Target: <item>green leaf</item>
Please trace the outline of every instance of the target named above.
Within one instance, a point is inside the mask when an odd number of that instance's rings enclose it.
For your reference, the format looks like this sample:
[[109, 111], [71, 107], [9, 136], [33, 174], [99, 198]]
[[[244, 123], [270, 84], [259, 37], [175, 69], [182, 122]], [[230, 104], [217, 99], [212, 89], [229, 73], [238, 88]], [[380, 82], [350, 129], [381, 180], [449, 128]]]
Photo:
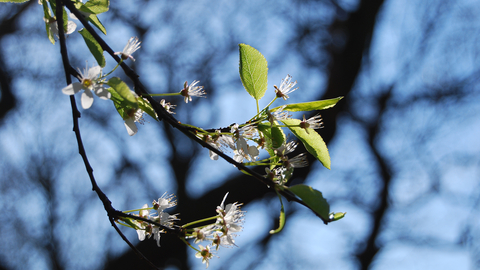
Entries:
[[95, 26], [106, 35], [107, 33], [105, 28], [96, 15], [97, 14], [102, 13], [108, 11], [109, 1], [107, 0], [92, 0], [84, 4], [81, 2], [77, 2], [73, 5], [80, 11], [81, 11], [85, 18], [91, 23]]
[[[301, 103], [288, 104], [284, 109], [284, 111], [290, 111], [292, 112], [303, 111], [322, 110], [330, 108], [336, 105], [337, 102], [343, 98], [344, 97], [339, 97], [331, 99], [309, 102]], [[279, 106], [269, 110], [272, 112], [277, 110], [283, 106]]]
[[78, 32], [83, 36], [84, 40], [90, 51], [95, 58], [97, 62], [102, 68], [105, 67], [106, 61], [105, 62], [105, 57], [103, 55], [103, 50], [101, 46], [100, 45], [90, 33], [84, 28]]
[[327, 146], [326, 145], [322, 138], [314, 129], [308, 128], [308, 134], [305, 129], [298, 126], [302, 122], [297, 119], [286, 119], [281, 121], [286, 125], [290, 127], [289, 128], [295, 136], [301, 140], [308, 152], [312, 154], [316, 158], [327, 168], [330, 169], [331, 162]]
[[[266, 149], [267, 151], [271, 157], [275, 157], [274, 149], [278, 148], [285, 142], [286, 138], [286, 137], [281, 127], [271, 127], [271, 125], [266, 123], [260, 123], [257, 127], [260, 132], [264, 135]], [[271, 160], [273, 164], [274, 163], [278, 162], [280, 158], [276, 157], [278, 158]]]
[[324, 222], [329, 222], [329, 211], [330, 207], [326, 199], [324, 199], [322, 194], [320, 191], [316, 190], [309, 186], [302, 184], [298, 184], [300, 185], [295, 185], [287, 188], [297, 196], [305, 203], [309, 206], [309, 208], [320, 216]]
[[254, 98], [258, 101], [263, 97], [267, 89], [268, 77], [268, 64], [265, 58], [259, 51], [252, 47], [248, 45], [244, 44], [239, 44], [240, 60], [240, 66], [239, 70], [242, 83], [247, 92]]
[[50, 27], [48, 21], [52, 19], [51, 13], [48, 5], [46, 1], [47, 0], [42, 0], [42, 4], [44, 12], [45, 23], [47, 35], [49, 39], [52, 44], [55, 44], [55, 39], [53, 34], [50, 29]]
[[267, 147], [272, 148], [277, 148], [281, 146], [285, 141], [286, 137], [282, 129], [279, 127], [273, 126], [275, 127], [271, 127], [271, 125], [266, 123], [260, 123], [257, 128], [261, 131], [263, 132], [263, 133], [269, 141], [267, 139]]
[[276, 229], [269, 232], [270, 234], [274, 234], [278, 233], [282, 231], [284, 227], [286, 218], [285, 213], [285, 212], [282, 200], [280, 195], [277, 193], [278, 196], [281, 204], [281, 210], [279, 218], [279, 227]]
[[90, 10], [92, 14], [99, 14], [105, 12], [109, 10], [109, 0], [88, 0], [90, 1], [86, 2], [84, 6]]
[[346, 214], [346, 212], [339, 212], [337, 213], [331, 213], [330, 216], [333, 215], [333, 218], [330, 219], [330, 221], [337, 221], [343, 218]]
[[139, 108], [149, 115], [154, 119], [158, 121], [157, 116], [153, 108], [149, 102], [140, 97], [136, 99], [137, 100]]
[[106, 83], [115, 90], [120, 96], [124, 100], [121, 100], [122, 104], [126, 106], [129, 106], [133, 108], [137, 108], [139, 107], [137, 101], [137, 99], [135, 95], [130, 89], [121, 79], [117, 77], [113, 77]]
[[127, 104], [124, 100], [124, 98], [119, 95], [113, 88], [108, 88], [108, 90], [111, 94], [111, 99], [117, 111], [123, 119], [129, 118], [128, 117], [128, 115], [126, 113], [125, 108], [127, 108]]
[[90, 22], [100, 30], [103, 34], [107, 35], [106, 29], [105, 28], [98, 18], [95, 14], [92, 14], [86, 19]]
[[30, 0], [0, 0], [0, 2], [7, 2], [18, 3], [22, 3]]

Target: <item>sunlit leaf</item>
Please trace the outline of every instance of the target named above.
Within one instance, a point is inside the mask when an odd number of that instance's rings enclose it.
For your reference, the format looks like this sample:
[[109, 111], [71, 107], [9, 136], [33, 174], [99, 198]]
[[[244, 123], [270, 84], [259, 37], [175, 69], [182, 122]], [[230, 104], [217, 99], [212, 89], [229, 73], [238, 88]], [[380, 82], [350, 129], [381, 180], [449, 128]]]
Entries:
[[86, 2], [84, 6], [88, 8], [93, 14], [99, 14], [105, 12], [109, 10], [109, 0], [88, 0], [90, 1]]
[[115, 90], [123, 99], [121, 102], [124, 102], [125, 105], [134, 108], [138, 108], [138, 106], [137, 99], [135, 95], [130, 89], [127, 84], [124, 83], [121, 79], [117, 77], [110, 78], [107, 84]]
[[275, 234], [281, 232], [283, 229], [286, 221], [286, 217], [284, 208], [283, 203], [281, 197], [282, 196], [278, 196], [281, 204], [281, 210], [279, 218], [279, 227], [276, 229], [269, 232], [271, 234]]
[[297, 196], [325, 221], [329, 221], [329, 213], [330, 207], [327, 201], [323, 197], [322, 193], [320, 191], [316, 190], [309, 186], [302, 184], [298, 184], [300, 185], [295, 185], [287, 188]]
[[106, 35], [107, 33], [106, 29], [105, 28], [98, 18], [95, 14], [92, 14], [87, 18], [89, 22], [90, 22], [99, 29], [102, 33]]
[[306, 130], [298, 126], [302, 122], [297, 119], [286, 119], [281, 121], [288, 127], [296, 137], [300, 139], [304, 145], [307, 151], [320, 161], [326, 168], [330, 169], [331, 162], [327, 146], [326, 145], [322, 138], [314, 129], [308, 128], [308, 134]]
[[[309, 102], [289, 104], [285, 106], [284, 111], [290, 111], [292, 112], [303, 111], [322, 110], [330, 108], [334, 106], [337, 102], [343, 98], [344, 97], [339, 97], [331, 99]], [[279, 106], [272, 109], [271, 110], [272, 112], [277, 110], [283, 106]]]
[[109, 0], [99, 0], [97, 1], [90, 1], [84, 4], [81, 2], [77, 2], [74, 4], [77, 9], [83, 14], [87, 21], [91, 23], [96, 27], [103, 33], [106, 35], [107, 33], [105, 28], [98, 18], [96, 14], [97, 14], [108, 11]]
[[[273, 150], [273, 149], [278, 148], [285, 142], [286, 138], [286, 137], [281, 127], [271, 127], [271, 125], [270, 124], [260, 123], [257, 128], [265, 135], [265, 141], [267, 145], [267, 150]], [[270, 154], [270, 151], [269, 151], [270, 155], [273, 156], [273, 151]]]
[[103, 50], [101, 46], [89, 32], [84, 28], [78, 32], [82, 35], [87, 46], [99, 65], [99, 66], [104, 67], [106, 63], [105, 58], [103, 55]]
[[[346, 214], [346, 212], [340, 212], [336, 213], [331, 213], [330, 216], [330, 218], [331, 216], [330, 221], [337, 221], [343, 218]], [[333, 214], [333, 218], [332, 216]]]
[[156, 114], [153, 108], [149, 102], [140, 97], [138, 98], [137, 99], [138, 105], [140, 109], [149, 115], [154, 119], [158, 121]]
[[124, 98], [119, 95], [115, 89], [111, 88], [107, 88], [107, 89], [111, 94], [111, 99], [110, 99], [114, 104], [115, 107], [117, 111], [123, 119], [126, 119], [128, 116], [125, 111], [125, 109], [128, 105], [128, 103], [126, 103]]
[[55, 44], [55, 39], [54, 35], [51, 30], [48, 21], [52, 18], [50, 10], [46, 0], [42, 0], [42, 4], [44, 12], [45, 23], [47, 35], [49, 39], [52, 44]]
[[268, 66], [267, 62], [265, 58], [259, 51], [252, 47], [248, 45], [244, 44], [239, 44], [240, 60], [240, 65], [239, 70], [242, 83], [246, 90], [251, 96], [257, 100], [260, 100], [264, 95], [267, 89], [268, 83]]

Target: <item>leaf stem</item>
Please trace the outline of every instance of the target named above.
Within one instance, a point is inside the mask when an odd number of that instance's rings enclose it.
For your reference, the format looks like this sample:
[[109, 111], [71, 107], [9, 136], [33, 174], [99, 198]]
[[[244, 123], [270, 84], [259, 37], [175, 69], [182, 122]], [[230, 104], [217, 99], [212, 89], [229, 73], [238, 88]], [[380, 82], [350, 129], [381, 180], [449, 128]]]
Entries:
[[157, 94], [149, 94], [143, 93], [142, 95], [150, 96], [154, 97], [152, 96], [172, 96], [181, 95], [181, 93], [167, 93], [159, 94], [161, 93]]
[[212, 217], [206, 218], [199, 220], [195, 221], [182, 225], [182, 228], [185, 228], [190, 226], [193, 225], [204, 222], [216, 219], [218, 218], [218, 216], [214, 216]]

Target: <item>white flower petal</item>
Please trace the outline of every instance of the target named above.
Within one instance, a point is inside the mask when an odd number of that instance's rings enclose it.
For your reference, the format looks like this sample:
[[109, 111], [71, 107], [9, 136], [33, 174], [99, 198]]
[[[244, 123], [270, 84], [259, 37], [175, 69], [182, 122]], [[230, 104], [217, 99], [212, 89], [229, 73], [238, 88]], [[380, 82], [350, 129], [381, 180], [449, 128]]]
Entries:
[[234, 155], [233, 159], [238, 163], [243, 163], [244, 158], [245, 157], [236, 150], [234, 151]]
[[214, 152], [210, 150], [209, 153], [210, 159], [213, 160], [218, 160], [218, 154], [217, 154]]
[[73, 21], [68, 21], [67, 25], [67, 29], [66, 34], [70, 34], [74, 32], [77, 26]]
[[142, 207], [142, 209], [145, 209], [143, 210], [141, 210], [139, 211], [139, 215], [142, 217], [147, 217], [149, 213], [149, 210], [145, 210], [146, 208], [149, 208], [148, 204], [144, 204]]
[[96, 95], [100, 98], [106, 100], [110, 99], [111, 98], [111, 94], [107, 89], [102, 86], [98, 85], [96, 85], [94, 90]]
[[224, 203], [229, 193], [230, 192], [227, 192], [224, 197], [220, 205], [220, 208], [223, 209], [224, 209]]
[[86, 89], [84, 92], [83, 94], [82, 92], [81, 101], [82, 107], [85, 109], [89, 109], [92, 105], [94, 100], [93, 95], [93, 94], [90, 90]]
[[138, 130], [137, 126], [135, 124], [134, 120], [130, 118], [128, 119], [126, 119], [124, 125], [125, 123], [125, 126], [129, 135], [132, 136], [136, 134]]
[[91, 67], [88, 71], [88, 78], [91, 79], [95, 79], [100, 75], [101, 69], [101, 67], [99, 66], [93, 66], [95, 67]]
[[145, 239], [145, 230], [136, 230], [138, 237], [140, 241], [144, 241]]
[[255, 160], [258, 156], [259, 154], [259, 150], [254, 146], [249, 146], [248, 148], [248, 152], [249, 154], [252, 158], [253, 159]]
[[78, 92], [82, 89], [82, 84], [77, 82], [76, 82], [69, 85], [62, 89], [62, 92], [67, 95], [73, 95]]
[[237, 145], [237, 150], [241, 150], [245, 153], [248, 153], [248, 145], [245, 139], [241, 136], [240, 136], [237, 141], [236, 143]]

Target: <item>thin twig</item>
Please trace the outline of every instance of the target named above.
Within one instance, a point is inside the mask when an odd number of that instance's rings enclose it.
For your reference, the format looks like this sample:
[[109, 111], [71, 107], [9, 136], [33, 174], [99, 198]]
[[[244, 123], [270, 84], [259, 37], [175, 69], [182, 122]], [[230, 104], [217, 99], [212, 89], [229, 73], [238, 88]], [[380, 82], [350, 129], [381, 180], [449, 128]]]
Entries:
[[[74, 95], [70, 95], [70, 99], [72, 110], [73, 126], [73, 130], [76, 136], [79, 152], [83, 160], [92, 185], [92, 190], [95, 191], [102, 202], [112, 225], [121, 237], [134, 251], [140, 258], [147, 261], [153, 268], [159, 269], [149, 260], [134, 246], [130, 243], [123, 233], [119, 230], [114, 221], [119, 211], [115, 210], [111, 204], [111, 202], [106, 195], [105, 195], [97, 184], [93, 173], [93, 169], [88, 160], [81, 136], [78, 120], [81, 116], [76, 105]], [[62, 56], [62, 60], [65, 72], [66, 81], [67, 85], [71, 84], [70, 72], [72, 69], [69, 63], [68, 54], [65, 39], [63, 23], [63, 16], [56, 16], [58, 21], [57, 21], [59, 32], [60, 51]], [[63, 14], [63, 1], [61, 0], [57, 2], [55, 14]]]

